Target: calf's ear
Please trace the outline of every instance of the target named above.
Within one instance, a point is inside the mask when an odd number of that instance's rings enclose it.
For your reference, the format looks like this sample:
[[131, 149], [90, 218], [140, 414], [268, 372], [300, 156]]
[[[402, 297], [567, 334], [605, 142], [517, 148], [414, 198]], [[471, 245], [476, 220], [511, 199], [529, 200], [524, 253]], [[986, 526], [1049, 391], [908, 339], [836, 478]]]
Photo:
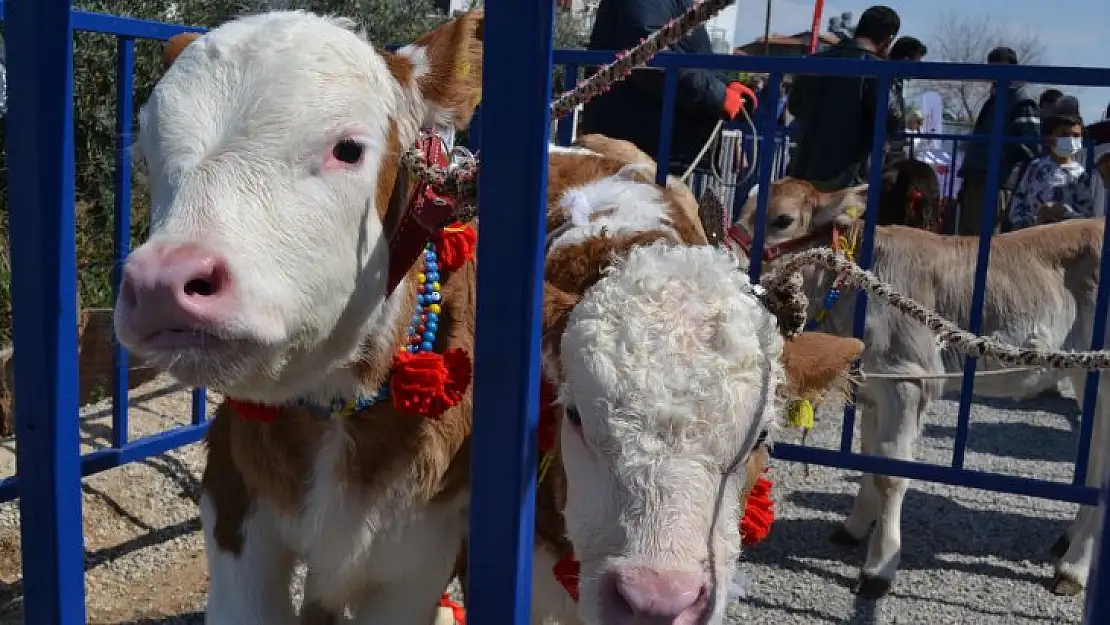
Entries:
[[422, 126], [450, 124], [457, 128], [466, 128], [481, 97], [483, 47], [482, 40], [484, 15], [482, 9], [468, 12], [424, 35], [411, 44], [400, 48], [389, 60], [394, 76], [405, 86], [414, 86], [424, 105], [425, 117], [420, 121]]
[[818, 400], [826, 395], [829, 391], [846, 392], [850, 383], [849, 372], [852, 362], [860, 356], [864, 347], [862, 342], [854, 338], [845, 338], [817, 332], [804, 332], [794, 338], [785, 340], [782, 358], [787, 380], [785, 394], [788, 399]]
[[163, 51], [163, 68], [168, 69], [185, 49], [194, 41], [202, 35], [202, 33], [192, 32], [186, 32], [173, 36], [164, 44]]
[[869, 185], [865, 184], [829, 193], [818, 192], [812, 223], [814, 227], [822, 227], [832, 225], [842, 228], [849, 227], [866, 214]]

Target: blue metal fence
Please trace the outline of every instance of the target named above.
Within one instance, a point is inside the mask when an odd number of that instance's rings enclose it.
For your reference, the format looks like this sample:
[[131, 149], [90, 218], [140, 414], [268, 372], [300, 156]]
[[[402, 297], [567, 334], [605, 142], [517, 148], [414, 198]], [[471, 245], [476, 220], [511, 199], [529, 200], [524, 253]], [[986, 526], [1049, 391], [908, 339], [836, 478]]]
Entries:
[[[115, 254], [118, 261], [126, 256], [130, 233], [130, 172], [126, 149], [132, 137], [134, 44], [136, 38], [164, 39], [192, 28], [70, 10], [69, 0], [0, 3], [8, 43], [10, 108], [8, 130], [11, 247], [15, 344], [25, 346], [16, 353], [15, 389], [19, 476], [0, 481], [0, 501], [20, 496], [24, 563], [24, 607], [26, 623], [74, 625], [85, 622], [80, 477], [157, 454], [200, 439], [206, 427], [204, 390], [195, 391], [193, 424], [130, 443], [127, 434], [127, 355], [116, 352], [112, 447], [79, 457], [77, 402], [72, 79], [72, 32], [80, 29], [118, 36]], [[481, 203], [486, 225], [482, 232], [480, 281], [502, 287], [479, 291], [475, 399], [485, 417], [475, 422], [471, 564], [484, 572], [472, 581], [469, 607], [471, 623], [528, 624], [534, 489], [539, 306], [548, 129], [547, 108], [551, 62], [567, 65], [567, 89], [580, 66], [609, 62], [610, 53], [551, 50], [551, 2], [505, 3], [487, 6], [484, 115], [470, 136], [513, 137], [513, 142], [490, 140], [483, 148], [482, 178]], [[813, 73], [877, 77], [883, 112], [891, 76], [931, 79], [985, 80], [1084, 85], [1110, 85], [1110, 70], [717, 56], [661, 55], [651, 63], [668, 74], [658, 162], [666, 162], [675, 107], [676, 68], [687, 66], [770, 73], [757, 119], [761, 154], [772, 154], [781, 139], [775, 129], [779, 79], [785, 74]], [[1084, 504], [1099, 503], [1098, 490], [1084, 486], [1096, 388], [1093, 376], [1084, 398], [1079, 461], [1072, 485], [964, 469], [975, 360], [969, 360], [962, 391], [956, 449], [951, 467], [865, 456], [850, 451], [855, 412], [847, 410], [839, 451], [778, 444], [774, 454], [783, 459]], [[1110, 622], [1110, 543], [1103, 541], [1088, 593], [1088, 623]], [[977, 330], [981, 320], [990, 234], [981, 239], [970, 327]], [[758, 161], [759, 203], [755, 246], [761, 249], [773, 158]], [[870, 264], [878, 193], [870, 194], [861, 263]], [[1101, 349], [1110, 291], [1099, 284], [1094, 349]], [[1002, 141], [1002, 117], [997, 115], [989, 137], [960, 137], [964, 140], [989, 140], [996, 154]], [[996, 160], [988, 174], [987, 189], [995, 189], [1002, 174]], [[881, 153], [883, 120], [878, 119], [872, 153]], [[995, 211], [984, 211], [982, 231], [992, 231]], [[862, 334], [864, 307], [860, 305], [855, 330]], [[869, 176], [877, 181], [881, 162], [875, 158]], [[560, 141], [570, 141], [569, 127], [559, 126]], [[753, 261], [753, 276], [760, 272], [758, 253]], [[522, 199], [536, 209], [519, 211]]]

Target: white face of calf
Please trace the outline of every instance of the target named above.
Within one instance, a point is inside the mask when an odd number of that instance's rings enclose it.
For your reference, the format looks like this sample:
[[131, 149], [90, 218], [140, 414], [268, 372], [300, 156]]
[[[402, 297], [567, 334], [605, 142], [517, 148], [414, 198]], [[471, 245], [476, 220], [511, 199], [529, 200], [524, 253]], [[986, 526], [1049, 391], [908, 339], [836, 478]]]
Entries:
[[275, 402], [336, 382], [334, 370], [358, 357], [367, 336], [397, 316], [403, 297], [387, 299], [387, 207], [394, 185], [400, 149], [412, 146], [421, 124], [467, 120], [474, 105], [455, 107], [449, 93], [480, 80], [480, 72], [471, 72], [467, 55], [480, 32], [480, 16], [469, 15], [442, 28], [394, 56], [378, 53], [343, 21], [297, 12], [276, 12], [234, 20], [191, 43], [172, 64], [141, 112], [137, 153], [149, 170], [152, 201], [151, 238], [130, 255], [124, 269], [124, 283], [116, 309], [116, 333], [126, 348], [189, 383], [211, 386], [243, 398]]
[[683, 247], [656, 244], [635, 248], [578, 300], [548, 285], [544, 303], [553, 329], [566, 320], [559, 349], [560, 400], [565, 414], [561, 427], [561, 452], [568, 485], [564, 514], [568, 535], [581, 568], [579, 614], [589, 625], [718, 625], [723, 619], [740, 544], [738, 522], [747, 461], [761, 431], [771, 426], [787, 398], [816, 399], [846, 383], [848, 369], [864, 348], [860, 341], [810, 332], [784, 342], [773, 316], [758, 300], [731, 253], [711, 246]]
[[628, 259], [590, 289], [572, 311], [561, 344], [564, 379], [561, 400], [566, 409], [561, 442], [569, 489], [565, 512], [568, 533], [581, 566], [580, 611], [588, 623], [619, 624], [649, 622], [681, 625], [720, 622], [740, 545], [737, 525], [745, 462], [761, 430], [768, 425], [780, 404], [774, 393], [784, 378], [781, 356], [783, 345], [775, 320], [750, 293], [745, 275], [736, 270], [736, 258], [715, 248], [655, 245], [634, 249]]

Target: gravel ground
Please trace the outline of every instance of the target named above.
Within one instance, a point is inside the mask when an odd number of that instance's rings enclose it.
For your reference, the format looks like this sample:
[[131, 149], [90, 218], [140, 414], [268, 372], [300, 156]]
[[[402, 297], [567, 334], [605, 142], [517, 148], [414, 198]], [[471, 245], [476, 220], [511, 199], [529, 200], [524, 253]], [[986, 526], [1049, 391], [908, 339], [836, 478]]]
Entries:
[[[866, 549], [834, 546], [827, 537], [848, 512], [857, 486], [857, 474], [813, 466], [807, 478], [801, 466], [777, 461], [772, 467], [778, 516], [769, 540], [745, 553], [739, 568], [748, 577], [750, 597], [731, 607], [730, 625], [851, 623], [856, 624], [1060, 624], [1081, 622], [1082, 600], [1052, 596], [1044, 587], [1052, 572], [1047, 550], [1075, 511], [1072, 505], [915, 482], [907, 497], [903, 517], [904, 552], [899, 576], [892, 595], [878, 602], [858, 601], [849, 591]], [[198, 444], [84, 479], [85, 544], [88, 555], [86, 581], [89, 623], [202, 624], [206, 575], [195, 501], [204, 452]], [[1064, 481], [1070, 479], [1078, 408], [1072, 399], [1040, 399], [1023, 403], [976, 404], [972, 412], [973, 424], [967, 459], [968, 467]], [[189, 393], [161, 378], [135, 391], [130, 416], [133, 438], [189, 422]], [[14, 503], [0, 505], [0, 625], [21, 623], [18, 511]], [[956, 422], [956, 401], [941, 401], [932, 406], [917, 454], [921, 461], [949, 463]], [[104, 403], [82, 410], [83, 451], [105, 446], [110, 432], [110, 408]], [[840, 411], [824, 410], [808, 444], [831, 448], [839, 444]], [[0, 442], [0, 476], [11, 474], [14, 464], [11, 442]]]
[[[776, 520], [768, 540], [744, 553], [740, 568], [749, 580], [749, 598], [734, 607], [732, 623], [780, 625], [853, 624], [1058, 624], [1082, 622], [1082, 597], [1055, 597], [1046, 588], [1053, 571], [1048, 549], [1064, 530], [1076, 507], [1070, 504], [915, 482], [907, 495], [902, 514], [903, 553], [896, 584], [889, 596], [877, 602], [859, 599], [849, 591], [866, 554], [866, 546], [851, 548], [834, 545], [827, 538], [849, 512], [858, 486], [858, 473], [811, 466], [808, 479], [801, 465], [775, 461], [770, 472], [775, 484]], [[1080, 412], [1068, 388], [1064, 398], [1040, 398], [1018, 403], [994, 401], [973, 405], [966, 467], [1070, 482]], [[956, 425], [958, 401], [940, 401], [931, 405], [916, 456], [919, 461], [950, 464]], [[825, 409], [807, 444], [829, 448], [839, 447], [841, 411]]]

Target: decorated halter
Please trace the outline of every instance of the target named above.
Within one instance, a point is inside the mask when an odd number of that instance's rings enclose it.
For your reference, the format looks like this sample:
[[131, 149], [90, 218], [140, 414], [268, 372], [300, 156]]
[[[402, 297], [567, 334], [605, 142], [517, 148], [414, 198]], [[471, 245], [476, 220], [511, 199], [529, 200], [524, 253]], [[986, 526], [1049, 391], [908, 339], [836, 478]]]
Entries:
[[[769, 534], [774, 518], [773, 502], [770, 497], [773, 482], [761, 476], [748, 494], [743, 515], [739, 523], [739, 529], [744, 546], [752, 546], [762, 541]], [[560, 431], [555, 402], [555, 389], [549, 381], [541, 378], [540, 393], [540, 410], [538, 432], [538, 444], [541, 457], [538, 481], [542, 483], [554, 462], [556, 441]], [[552, 574], [573, 600], [579, 601], [579, 587], [580, 567], [572, 552], [563, 553], [552, 569]], [[764, 443], [763, 435], [755, 448]]]
[[[387, 399], [402, 413], [437, 418], [461, 401], [471, 382], [472, 366], [469, 355], [457, 348], [447, 349], [441, 354], [434, 351], [444, 302], [441, 290], [441, 274], [458, 270], [474, 257], [478, 235], [472, 226], [454, 221], [455, 202], [450, 195], [439, 192], [431, 182], [419, 179], [410, 194], [407, 204], [389, 241], [389, 272], [388, 293], [392, 294], [418, 261], [421, 265], [416, 275], [417, 291], [415, 304], [405, 343], [394, 357], [388, 380], [375, 393], [351, 398], [338, 398], [323, 406], [304, 400], [297, 401], [297, 406], [315, 413], [322, 418], [344, 418], [355, 414]], [[442, 138], [433, 131], [422, 134], [417, 144], [427, 163], [444, 168], [449, 164], [450, 154]], [[227, 402], [240, 417], [272, 423], [280, 416], [282, 408], [229, 398]]]

